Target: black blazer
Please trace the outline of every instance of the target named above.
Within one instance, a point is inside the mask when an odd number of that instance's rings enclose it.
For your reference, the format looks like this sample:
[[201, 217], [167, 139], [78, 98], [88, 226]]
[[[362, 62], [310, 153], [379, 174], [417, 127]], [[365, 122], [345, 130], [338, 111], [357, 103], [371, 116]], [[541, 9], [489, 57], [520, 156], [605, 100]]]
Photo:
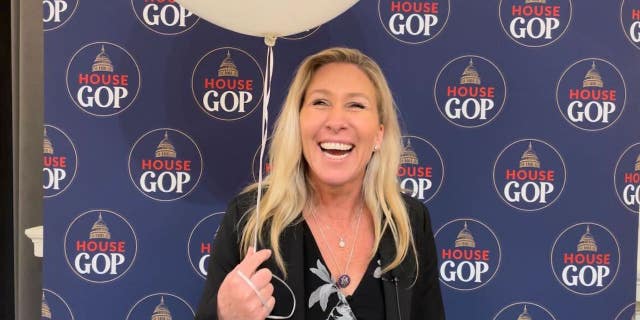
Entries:
[[[402, 195], [410, 217], [414, 240], [418, 252], [419, 272], [418, 278], [414, 284], [415, 270], [415, 261], [412, 253], [398, 267], [382, 275], [386, 319], [407, 320], [411, 319], [430, 320], [445, 320], [444, 309], [439, 286], [436, 250], [428, 212], [422, 203], [408, 196]], [[255, 204], [255, 192], [238, 196], [230, 203], [216, 235], [208, 267], [208, 274], [200, 304], [196, 316], [196, 320], [206, 320], [217, 319], [217, 291], [225, 277], [240, 261], [239, 248], [240, 233], [243, 215]], [[295, 311], [291, 319], [304, 320], [307, 306], [304, 285], [303, 224], [297, 223], [286, 228], [281, 236], [280, 244], [288, 275], [286, 281], [293, 291], [296, 297]], [[292, 307], [292, 299], [288, 290], [274, 279], [274, 296], [276, 304], [271, 314], [282, 316], [289, 314]], [[383, 266], [394, 258], [395, 251], [393, 235], [387, 230], [380, 241], [379, 252]], [[274, 274], [284, 279], [272, 255], [262, 266], [270, 269]]]

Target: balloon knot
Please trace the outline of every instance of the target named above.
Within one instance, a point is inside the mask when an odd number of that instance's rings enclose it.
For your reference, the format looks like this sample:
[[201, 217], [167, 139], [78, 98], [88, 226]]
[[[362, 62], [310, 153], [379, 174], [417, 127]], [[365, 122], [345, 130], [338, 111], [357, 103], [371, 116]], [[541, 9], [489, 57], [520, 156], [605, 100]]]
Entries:
[[272, 34], [266, 34], [264, 38], [264, 42], [267, 46], [272, 47], [274, 46], [277, 38], [278, 37]]

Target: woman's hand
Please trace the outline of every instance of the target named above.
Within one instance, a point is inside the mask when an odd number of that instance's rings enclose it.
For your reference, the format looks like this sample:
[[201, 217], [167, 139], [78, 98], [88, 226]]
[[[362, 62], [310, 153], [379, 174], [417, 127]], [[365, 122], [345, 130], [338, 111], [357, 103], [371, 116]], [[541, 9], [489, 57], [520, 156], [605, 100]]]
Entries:
[[[256, 269], [271, 256], [271, 250], [265, 249], [255, 252], [251, 248], [242, 261], [230, 272], [227, 275], [221, 284], [217, 294], [218, 318], [223, 320], [236, 319], [245, 319], [249, 320], [258, 319], [263, 320], [270, 314], [275, 304], [275, 299], [272, 295], [275, 287], [271, 284], [272, 274], [268, 268]], [[249, 279], [259, 293], [259, 297], [250, 284], [243, 279], [242, 275]]]

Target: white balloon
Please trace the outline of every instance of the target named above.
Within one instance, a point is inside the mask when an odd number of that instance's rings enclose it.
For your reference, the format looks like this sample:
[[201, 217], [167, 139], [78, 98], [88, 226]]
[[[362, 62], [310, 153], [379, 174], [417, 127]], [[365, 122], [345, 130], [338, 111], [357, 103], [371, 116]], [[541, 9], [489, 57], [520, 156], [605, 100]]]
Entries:
[[281, 37], [303, 32], [320, 25], [336, 17], [354, 5], [359, 0], [175, 0], [188, 10], [206, 20], [221, 27], [243, 34], [261, 37]]

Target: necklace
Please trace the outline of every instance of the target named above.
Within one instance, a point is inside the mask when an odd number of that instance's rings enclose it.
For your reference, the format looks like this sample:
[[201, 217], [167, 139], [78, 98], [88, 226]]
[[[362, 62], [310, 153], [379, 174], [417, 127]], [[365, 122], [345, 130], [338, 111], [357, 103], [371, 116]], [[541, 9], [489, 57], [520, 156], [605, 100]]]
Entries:
[[[320, 227], [320, 228], [327, 227], [327, 229], [331, 229], [334, 234], [339, 238], [338, 245], [338, 247], [342, 249], [346, 247], [346, 241], [345, 237], [344, 237], [337, 232], [336, 228], [333, 227], [333, 223], [330, 227], [327, 223], [326, 225], [320, 223], [318, 218], [317, 218], [314, 213], [314, 218]], [[358, 216], [359, 217], [362, 210], [361, 206]], [[352, 223], [350, 220], [350, 225], [351, 227]], [[315, 212], [315, 207], [313, 211]]]
[[[360, 208], [358, 215], [354, 240], [346, 263], [345, 267], [341, 273], [338, 277], [335, 284], [340, 289], [346, 288], [350, 283], [351, 280], [349, 275], [347, 273], [354, 251], [357, 240], [362, 213], [362, 211], [364, 204]], [[310, 211], [316, 223], [318, 224], [321, 236], [327, 247], [329, 251], [329, 254], [335, 265], [339, 268], [339, 266], [331, 248], [328, 244], [326, 238], [319, 221], [315, 213], [315, 207], [312, 207]]]

